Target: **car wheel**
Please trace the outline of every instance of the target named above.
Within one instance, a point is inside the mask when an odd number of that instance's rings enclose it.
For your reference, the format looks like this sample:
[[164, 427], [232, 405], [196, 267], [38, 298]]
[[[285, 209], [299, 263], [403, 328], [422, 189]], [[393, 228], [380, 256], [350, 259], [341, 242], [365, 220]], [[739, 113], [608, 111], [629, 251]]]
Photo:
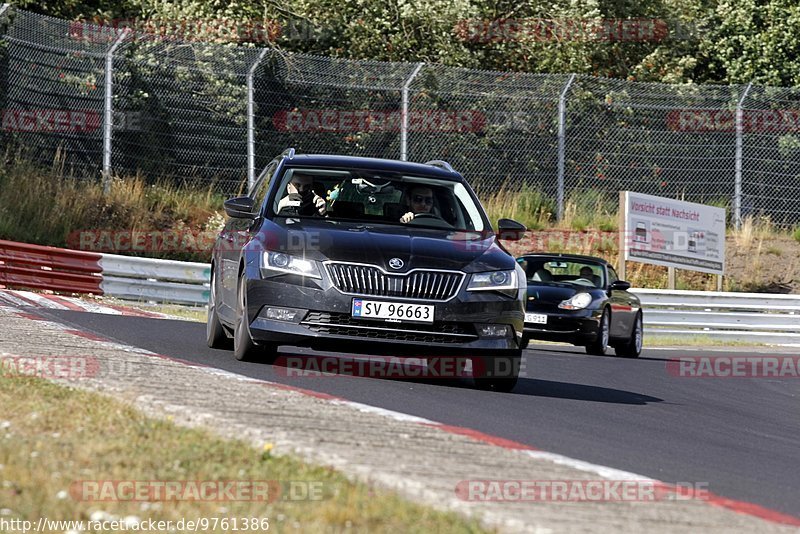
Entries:
[[518, 382], [521, 360], [521, 350], [510, 355], [496, 356], [472, 356], [473, 379], [477, 389], [504, 392], [508, 392], [512, 391]]
[[246, 288], [245, 278], [243, 274], [239, 280], [237, 296], [236, 319], [233, 338], [234, 352], [234, 356], [237, 360], [249, 362], [261, 360], [273, 360], [276, 355], [277, 350], [277, 346], [271, 344], [267, 345], [256, 345], [252, 338], [249, 328], [247, 317]]
[[607, 309], [604, 309], [598, 327], [597, 337], [594, 341], [586, 346], [586, 353], [594, 355], [605, 355], [609, 343], [610, 321], [610, 314]]
[[641, 354], [643, 343], [643, 320], [642, 313], [638, 312], [635, 319], [633, 331], [629, 340], [623, 344], [615, 346], [615, 352], [617, 356], [629, 358], [638, 358]]
[[218, 317], [216, 307], [216, 277], [213, 271], [212, 271], [208, 302], [208, 313], [206, 333], [207, 335], [207, 345], [211, 348], [230, 348], [230, 341]]

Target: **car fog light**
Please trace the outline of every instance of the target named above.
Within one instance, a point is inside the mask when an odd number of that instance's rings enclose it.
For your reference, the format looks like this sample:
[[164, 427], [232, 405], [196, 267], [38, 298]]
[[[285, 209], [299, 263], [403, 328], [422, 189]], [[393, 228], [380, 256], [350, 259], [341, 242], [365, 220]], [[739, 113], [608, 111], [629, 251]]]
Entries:
[[486, 325], [479, 325], [478, 329], [480, 337], [485, 337], [504, 338], [508, 336], [508, 325], [484, 324]]
[[286, 321], [293, 322], [298, 315], [299, 310], [287, 308], [267, 307], [265, 314], [267, 319], [282, 321]]

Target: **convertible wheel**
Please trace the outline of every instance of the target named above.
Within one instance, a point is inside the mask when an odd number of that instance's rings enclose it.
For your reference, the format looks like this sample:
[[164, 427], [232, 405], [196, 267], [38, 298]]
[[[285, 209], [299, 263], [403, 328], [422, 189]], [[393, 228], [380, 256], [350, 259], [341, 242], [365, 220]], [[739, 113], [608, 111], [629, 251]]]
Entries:
[[630, 339], [626, 343], [615, 346], [615, 352], [617, 356], [629, 358], [638, 358], [641, 354], [643, 343], [643, 320], [642, 313], [638, 312], [635, 320], [632, 334]]
[[595, 341], [586, 346], [586, 353], [594, 355], [605, 355], [609, 343], [610, 321], [610, 315], [607, 309], [604, 309], [598, 327], [597, 337]]
[[209, 294], [208, 305], [207, 332], [207, 345], [211, 348], [230, 348], [230, 340], [226, 334], [217, 314], [216, 307], [216, 275], [212, 272]]
[[518, 382], [521, 360], [521, 350], [511, 355], [505, 356], [473, 356], [472, 359], [473, 378], [476, 388], [483, 390], [488, 390], [502, 392], [508, 392], [512, 391]]
[[241, 276], [239, 281], [237, 298], [236, 319], [233, 338], [234, 352], [234, 356], [237, 360], [250, 362], [255, 361], [273, 361], [277, 353], [277, 346], [273, 344], [263, 345], [256, 345], [252, 339], [249, 329], [246, 310], [246, 290], [245, 277]]

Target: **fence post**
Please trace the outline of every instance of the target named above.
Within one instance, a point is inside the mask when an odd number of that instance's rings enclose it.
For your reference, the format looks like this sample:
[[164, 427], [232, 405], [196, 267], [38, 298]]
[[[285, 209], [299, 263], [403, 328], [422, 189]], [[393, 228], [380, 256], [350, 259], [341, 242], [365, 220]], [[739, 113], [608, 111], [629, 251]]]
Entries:
[[265, 48], [261, 52], [249, 70], [246, 78], [247, 84], [247, 169], [248, 193], [252, 192], [255, 182], [255, 122], [254, 99], [254, 73], [269, 49]]
[[558, 160], [557, 183], [557, 220], [562, 220], [564, 208], [565, 180], [565, 133], [566, 111], [566, 97], [568, 92], [576, 77], [576, 74], [572, 74], [562, 90], [559, 97], [558, 116]]
[[402, 99], [401, 122], [400, 153], [400, 158], [403, 162], [407, 160], [408, 119], [408, 97], [409, 87], [425, 63], [418, 63], [413, 71], [402, 87]]
[[112, 138], [113, 130], [113, 55], [117, 48], [128, 35], [128, 29], [124, 29], [111, 46], [106, 54], [105, 69], [105, 93], [104, 110], [103, 133], [103, 157], [102, 170], [104, 194], [110, 193], [111, 175]]
[[743, 141], [743, 111], [742, 106], [752, 86], [752, 82], [747, 85], [737, 104], [735, 121], [736, 135], [735, 172], [735, 188], [733, 201], [734, 215], [734, 223], [737, 231], [741, 226], [742, 182], [742, 163]]

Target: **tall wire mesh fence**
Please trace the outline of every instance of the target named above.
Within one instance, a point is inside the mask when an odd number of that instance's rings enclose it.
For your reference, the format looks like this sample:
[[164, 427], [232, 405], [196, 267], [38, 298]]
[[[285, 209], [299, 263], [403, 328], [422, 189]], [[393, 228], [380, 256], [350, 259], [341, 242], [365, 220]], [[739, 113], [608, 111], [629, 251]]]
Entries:
[[191, 184], [210, 184], [228, 194], [246, 189], [248, 180], [288, 146], [306, 153], [332, 153], [426, 161], [445, 158], [484, 196], [496, 191], [538, 191], [561, 213], [566, 203], [615, 207], [620, 189], [729, 207], [734, 221], [748, 215], [763, 215], [784, 226], [800, 224], [800, 89], [776, 87], [648, 84], [583, 76], [492, 72], [425, 64], [356, 61], [288, 53], [280, 49], [225, 45], [55, 19], [12, 8], [0, 12], [0, 139], [7, 151], [19, 150], [46, 165], [55, 161], [74, 176], [93, 179], [132, 175]]

